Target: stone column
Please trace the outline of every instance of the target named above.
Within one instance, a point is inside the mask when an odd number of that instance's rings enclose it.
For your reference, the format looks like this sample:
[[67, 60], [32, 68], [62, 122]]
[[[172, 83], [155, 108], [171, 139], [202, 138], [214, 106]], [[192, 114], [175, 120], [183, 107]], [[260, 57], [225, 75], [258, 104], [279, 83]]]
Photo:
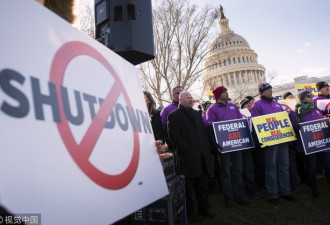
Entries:
[[232, 75], [234, 76], [234, 84], [237, 85], [236, 73], [234, 71]]
[[221, 75], [221, 79], [222, 79], [223, 86], [226, 86], [225, 78], [224, 75]]

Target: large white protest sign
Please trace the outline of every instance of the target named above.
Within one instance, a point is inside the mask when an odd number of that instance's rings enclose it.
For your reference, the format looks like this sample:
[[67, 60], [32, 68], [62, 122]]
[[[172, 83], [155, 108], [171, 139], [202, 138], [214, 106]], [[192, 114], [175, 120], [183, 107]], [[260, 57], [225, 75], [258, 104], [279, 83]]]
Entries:
[[329, 110], [330, 108], [330, 99], [325, 99], [321, 100], [317, 100], [317, 108], [321, 110], [322, 111]]
[[324, 99], [322, 100], [317, 100], [317, 108], [321, 110], [327, 117], [330, 117], [330, 99]]
[[297, 104], [296, 100], [278, 100], [278, 101], [282, 107], [284, 111], [295, 111], [295, 105]]
[[48, 225], [57, 224], [110, 224], [140, 208], [168, 194], [166, 182], [157, 152], [137, 70], [135, 67], [96, 41], [85, 35], [35, 1], [7, 1], [0, 2], [0, 119], [0, 204], [14, 214], [41, 214], [41, 222]]

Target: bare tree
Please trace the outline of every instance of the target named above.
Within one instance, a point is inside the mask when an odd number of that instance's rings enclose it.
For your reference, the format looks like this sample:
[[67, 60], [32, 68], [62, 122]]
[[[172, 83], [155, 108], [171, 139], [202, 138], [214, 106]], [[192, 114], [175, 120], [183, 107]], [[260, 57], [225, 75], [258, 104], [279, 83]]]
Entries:
[[90, 7], [88, 3], [84, 1], [81, 1], [79, 4], [78, 8], [79, 18], [78, 29], [83, 32], [90, 36], [90, 37], [95, 38], [95, 29], [94, 10]]
[[179, 85], [187, 91], [202, 74], [197, 71], [207, 54], [209, 45], [208, 34], [215, 20], [218, 16], [218, 10], [207, 7], [199, 10], [196, 5], [192, 5], [189, 0], [161, 0], [160, 4], [153, 9], [153, 22], [155, 49], [155, 59], [139, 66], [141, 73], [141, 78], [143, 87], [154, 95], [159, 105], [163, 105], [163, 102], [170, 102], [171, 91], [173, 87]]
[[275, 70], [273, 70], [269, 72], [266, 74], [266, 77], [268, 81], [267, 82], [269, 83], [277, 79], [278, 77], [278, 72]]
[[244, 83], [244, 81], [242, 84], [238, 84], [232, 87], [234, 90], [235, 94], [235, 98], [232, 99], [232, 103], [233, 102], [237, 104], [238, 104], [240, 100], [241, 100], [246, 96], [250, 96], [254, 97], [258, 96], [258, 90], [254, 88], [251, 88], [251, 84], [247, 83], [248, 82]]

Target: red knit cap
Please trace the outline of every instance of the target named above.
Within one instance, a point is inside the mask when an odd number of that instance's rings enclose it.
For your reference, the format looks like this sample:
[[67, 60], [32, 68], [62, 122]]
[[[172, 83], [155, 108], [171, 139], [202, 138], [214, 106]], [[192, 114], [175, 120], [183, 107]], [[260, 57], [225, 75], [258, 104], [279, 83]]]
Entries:
[[223, 93], [228, 90], [223, 86], [217, 86], [219, 87], [214, 87], [212, 91], [213, 95], [216, 101], [219, 97], [220, 97], [222, 93]]

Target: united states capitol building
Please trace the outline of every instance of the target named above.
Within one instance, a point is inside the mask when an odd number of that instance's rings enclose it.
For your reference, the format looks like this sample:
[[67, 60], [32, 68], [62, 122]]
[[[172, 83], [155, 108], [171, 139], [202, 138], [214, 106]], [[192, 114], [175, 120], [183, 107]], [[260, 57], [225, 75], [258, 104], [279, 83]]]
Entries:
[[[225, 86], [229, 91], [232, 102], [237, 103], [246, 95], [256, 96], [258, 99], [258, 85], [262, 82], [266, 82], [265, 67], [258, 63], [258, 54], [252, 49], [251, 49], [247, 41], [241, 36], [232, 31], [229, 26], [229, 20], [224, 16], [222, 5], [220, 8], [220, 18], [219, 22], [220, 28], [220, 32], [215, 40], [211, 43], [208, 55], [205, 64], [204, 63], [205, 72], [202, 80], [205, 92], [202, 98], [204, 99], [208, 99], [206, 91], [211, 91], [213, 87], [221, 85]], [[295, 85], [300, 84], [304, 84], [315, 83], [322, 80], [325, 81], [330, 82], [330, 76], [318, 77], [296, 76], [292, 82], [282, 84], [277, 86], [273, 85], [273, 97], [280, 97], [284, 93], [290, 91], [296, 96]]]
[[265, 68], [258, 63], [258, 54], [252, 49], [251, 49], [247, 41], [241, 36], [232, 31], [229, 26], [229, 20], [224, 15], [222, 7], [220, 7], [220, 18], [219, 22], [220, 28], [220, 32], [217, 38], [212, 42], [204, 67], [206, 71], [202, 79], [204, 90], [212, 90], [213, 87], [221, 85], [225, 86], [228, 90], [233, 102], [237, 102], [246, 95], [255, 95], [259, 83], [266, 81], [265, 76]]

